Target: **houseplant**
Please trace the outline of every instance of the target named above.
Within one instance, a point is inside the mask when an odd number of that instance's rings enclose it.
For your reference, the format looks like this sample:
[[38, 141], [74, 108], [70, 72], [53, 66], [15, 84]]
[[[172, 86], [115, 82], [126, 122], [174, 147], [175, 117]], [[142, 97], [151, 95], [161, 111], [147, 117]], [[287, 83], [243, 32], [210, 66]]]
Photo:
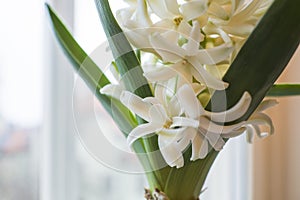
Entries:
[[76, 70], [85, 81], [128, 139], [145, 169], [150, 189], [146, 191], [147, 199], [197, 199], [201, 191], [208, 172], [218, 153], [229, 138], [246, 132], [250, 141], [254, 133], [264, 136], [259, 128], [260, 124], [269, 126], [269, 133], [274, 132], [270, 118], [261, 112], [276, 103], [272, 100], [262, 101], [265, 96], [299, 94], [299, 85], [273, 85], [300, 43], [300, 16], [297, 9], [299, 2], [290, 0], [260, 1], [254, 0], [249, 2], [220, 0], [212, 1], [188, 1], [179, 3], [175, 1], [128, 1], [129, 7], [119, 11], [117, 15], [123, 30], [116, 21], [111, 11], [107, 0], [96, 0], [96, 5], [115, 60], [111, 67], [121, 81], [117, 85], [113, 85], [94, 62], [80, 47], [72, 37], [50, 6], [47, 6], [56, 36], [65, 52], [73, 63]]

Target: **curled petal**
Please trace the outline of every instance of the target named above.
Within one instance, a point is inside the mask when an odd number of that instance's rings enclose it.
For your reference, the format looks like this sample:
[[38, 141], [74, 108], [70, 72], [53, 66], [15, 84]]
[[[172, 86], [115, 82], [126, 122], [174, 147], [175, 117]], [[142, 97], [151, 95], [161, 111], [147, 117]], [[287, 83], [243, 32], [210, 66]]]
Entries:
[[199, 122], [200, 121], [196, 120], [190, 118], [182, 117], [173, 117], [172, 120], [173, 123], [172, 124], [170, 127], [170, 128], [181, 127], [192, 127], [197, 128], [199, 126]]
[[138, 126], [132, 130], [129, 134], [127, 138], [127, 143], [131, 146], [134, 142], [140, 138], [144, 137], [145, 136], [156, 132], [160, 130], [161, 130], [161, 126], [159, 124], [151, 123], [146, 123], [148, 124], [143, 124]]
[[278, 104], [278, 101], [274, 99], [270, 99], [262, 101], [256, 110], [256, 112], [261, 112], [267, 110], [267, 109], [272, 107]]
[[236, 124], [230, 125], [220, 125], [213, 122], [205, 117], [200, 117], [200, 128], [201, 128], [203, 133], [209, 132], [221, 135], [221, 134], [225, 136], [225, 135], [229, 135], [233, 132], [236, 131], [240, 131], [240, 127], [241, 128], [247, 123], [245, 122], [241, 122]]
[[226, 122], [230, 122], [238, 119], [244, 115], [247, 111], [250, 105], [251, 101], [251, 96], [248, 92], [244, 92], [243, 96], [241, 98], [238, 103], [228, 110], [223, 112], [210, 112], [206, 111], [206, 115], [210, 117], [213, 121], [222, 123]]
[[253, 140], [255, 132], [254, 128], [251, 126], [247, 126], [246, 131], [247, 135], [246, 133], [246, 139], [248, 143], [253, 143]]
[[250, 124], [254, 125], [258, 125], [259, 127], [259, 125], [268, 126], [270, 131], [270, 134], [273, 134], [274, 132], [274, 126], [271, 118], [267, 115], [263, 113], [255, 113], [254, 115], [250, 117], [250, 118], [247, 122]]

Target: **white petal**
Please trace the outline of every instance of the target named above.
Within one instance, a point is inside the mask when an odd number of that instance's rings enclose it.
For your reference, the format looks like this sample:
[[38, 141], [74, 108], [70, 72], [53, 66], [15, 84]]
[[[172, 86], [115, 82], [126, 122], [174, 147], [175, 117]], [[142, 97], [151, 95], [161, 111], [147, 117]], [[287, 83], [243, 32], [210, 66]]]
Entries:
[[149, 122], [151, 119], [149, 115], [149, 111], [151, 107], [151, 104], [148, 103], [143, 101], [142, 98], [141, 98], [136, 95], [132, 93], [127, 91], [123, 91], [120, 96], [120, 101], [128, 108], [133, 112], [145, 120]]
[[175, 94], [171, 99], [168, 104], [168, 108], [169, 116], [180, 116], [182, 114], [182, 110], [180, 106], [180, 103], [179, 103], [177, 98]]
[[226, 43], [219, 46], [207, 49], [199, 50], [197, 50], [197, 54], [195, 55], [198, 61], [199, 60], [202, 64], [206, 64], [211, 65], [216, 64], [222, 61], [227, 60], [230, 56], [234, 49], [232, 43]]
[[150, 41], [153, 47], [162, 58], [164, 62], [171, 62], [175, 63], [180, 60], [185, 56], [185, 51], [174, 43], [173, 45], [173, 42], [166, 41], [168, 40], [160, 35], [161, 34], [156, 33], [151, 36], [150, 37]]
[[159, 21], [154, 24], [153, 23], [153, 28], [154, 26], [157, 30], [161, 29], [161, 31], [156, 31], [162, 33], [163, 33], [167, 31], [173, 31], [174, 24], [172, 20], [170, 19], [163, 19]]
[[193, 25], [192, 30], [188, 39], [188, 41], [183, 47], [186, 51], [186, 55], [188, 56], [192, 56], [196, 54], [196, 53], [199, 49], [199, 48], [201, 37], [200, 27], [198, 22], [194, 22]]
[[153, 122], [157, 124], [161, 124], [162, 127], [167, 121], [170, 121], [170, 118], [168, 117], [166, 112], [164, 108], [161, 104], [155, 104], [150, 107], [149, 114], [151, 118], [151, 122]]
[[[148, 35], [152, 33], [150, 30], [151, 29], [144, 28], [142, 29], [133, 29], [126, 31], [125, 32], [126, 35], [128, 40], [129, 40], [132, 45], [140, 49], [142, 49], [145, 51], [149, 51], [149, 49], [152, 49], [152, 45], [150, 43]], [[151, 50], [150, 52], [152, 52]]]
[[127, 138], [127, 143], [131, 146], [134, 142], [140, 138], [145, 136], [156, 132], [157, 131], [161, 130], [162, 127], [154, 123], [148, 123], [146, 124], [142, 124], [133, 129], [129, 134]]
[[182, 154], [182, 153], [178, 147], [177, 149], [176, 142], [169, 142], [173, 140], [164, 135], [159, 135], [158, 138], [158, 144], [163, 157], [168, 165], [172, 167], [176, 166], [178, 168], [182, 167], [184, 164], [184, 160]]
[[200, 121], [196, 120], [190, 118], [182, 117], [173, 117], [172, 120], [173, 123], [172, 124], [170, 127], [170, 128], [181, 127], [192, 127], [197, 128], [199, 126], [199, 122]]
[[211, 133], [212, 132], [207, 132], [205, 136], [209, 142], [212, 147], [217, 151], [223, 150], [222, 149], [225, 144], [225, 141], [223, 140], [219, 134]]
[[206, 12], [207, 8], [207, 2], [206, 0], [203, 0], [199, 1], [190, 1], [184, 4], [182, 4], [180, 8], [182, 13], [185, 18], [185, 20], [189, 21], [197, 18]]
[[204, 110], [199, 101], [196, 97], [194, 92], [192, 88], [188, 85], [186, 84], [179, 88], [176, 94], [177, 98], [187, 117], [189, 117], [195, 119], [199, 117], [203, 112], [204, 114]]
[[247, 126], [246, 131], [246, 139], [248, 143], [253, 143], [254, 131], [252, 126]]
[[149, 103], [153, 105], [157, 104], [161, 104], [161, 103], [157, 98], [153, 97], [147, 97], [143, 99], [144, 102]]
[[147, 10], [147, 5], [145, 1], [143, 0], [137, 0], [137, 3], [138, 5], [136, 9], [136, 19], [141, 26], [139, 27], [148, 27], [152, 25], [152, 22], [149, 16], [149, 14]]
[[183, 137], [181, 139], [178, 143], [178, 147], [182, 152], [187, 149], [187, 148], [190, 144], [192, 140], [193, 140], [197, 133], [196, 129], [194, 128], [189, 128], [185, 129], [185, 130], [183, 134]]
[[261, 112], [268, 109], [269, 108], [270, 108], [278, 104], [278, 101], [274, 99], [270, 99], [262, 101], [258, 107], [257, 108], [255, 112]]
[[159, 100], [163, 106], [168, 107], [166, 106], [167, 102], [167, 98], [166, 89], [167, 89], [164, 85], [158, 84], [155, 87], [154, 94], [155, 98]]
[[210, 23], [208, 23], [203, 29], [203, 31], [207, 34], [219, 34], [222, 39], [223, 39], [224, 43], [228, 43], [232, 42], [230, 38], [227, 33], [222, 30], [222, 29], [217, 27], [214, 25]]
[[244, 92], [243, 96], [241, 98], [238, 103], [228, 110], [223, 112], [210, 112], [206, 111], [206, 115], [210, 117], [213, 121], [222, 123], [226, 122], [230, 122], [238, 119], [244, 115], [247, 111], [250, 105], [251, 101], [251, 96], [248, 92]]
[[162, 0], [147, 0], [147, 1], [153, 12], [161, 18], [163, 19], [166, 18], [172, 18], [173, 16], [173, 14], [169, 13], [166, 8], [165, 2]]
[[185, 37], [188, 37], [190, 34], [192, 30], [192, 28], [190, 24], [185, 20], [182, 20], [180, 24], [179, 25], [176, 30]]
[[216, 3], [212, 2], [209, 7], [209, 14], [213, 15], [220, 19], [225, 20], [229, 20], [229, 16], [225, 9], [220, 5]]
[[240, 25], [228, 24], [228, 26], [224, 26], [223, 29], [225, 31], [230, 34], [235, 35], [242, 37], [246, 37], [250, 35], [253, 30], [255, 26], [250, 24], [244, 24]]
[[132, 15], [134, 11], [134, 9], [132, 8], [123, 8], [125, 9], [121, 9], [116, 12], [116, 16], [117, 20], [120, 24], [121, 26], [125, 26], [123, 25], [126, 24], [127, 20], [130, 20]]
[[236, 124], [230, 125], [220, 125], [215, 123], [211, 121], [205, 117], [200, 117], [200, 128], [202, 129], [202, 133], [204, 134], [207, 132], [216, 133], [214, 134], [230, 135], [233, 131], [237, 131], [246, 124], [248, 123], [244, 122], [240, 122]]
[[162, 36], [165, 38], [168, 38], [169, 41], [177, 41], [180, 35], [181, 34], [177, 31], [173, 30], [168, 30], [170, 31], [167, 31], [163, 33], [162, 32]]
[[273, 134], [274, 132], [274, 126], [271, 118], [267, 115], [263, 113], [255, 113], [254, 115], [250, 117], [250, 118], [247, 122], [254, 125], [263, 125], [268, 126], [270, 130], [270, 134]]
[[157, 69], [144, 73], [144, 76], [150, 81], [156, 82], [157, 81], [165, 81], [177, 76], [177, 72], [170, 67], [162, 67]]
[[123, 92], [124, 88], [119, 85], [109, 84], [107, 85], [106, 85], [102, 88], [100, 89], [100, 93], [103, 94], [107, 95], [119, 100], [120, 98], [121, 93]]
[[205, 139], [204, 139], [201, 145], [199, 158], [202, 159], [203, 159], [207, 156], [209, 148], [208, 143], [209, 142]]
[[[201, 153], [201, 149], [204, 150], [205, 150], [205, 147], [202, 145], [205, 145], [205, 141], [204, 143], [205, 138], [200, 134], [199, 135], [195, 129], [191, 129], [190, 131], [195, 131], [195, 134], [193, 138], [192, 139], [192, 155], [190, 159], [193, 161], [197, 160], [198, 159], [202, 158], [206, 156], [205, 152], [203, 150]], [[205, 155], [203, 155], [204, 153]]]
[[179, 11], [179, 6], [177, 2], [177, 0], [163, 0], [161, 1], [165, 1], [166, 8], [167, 8], [169, 12], [175, 15], [179, 15], [180, 14]]
[[260, 2], [263, 2], [260, 0], [252, 0], [246, 7], [239, 12], [240, 13], [235, 14], [233, 19], [230, 20], [233, 21], [240, 21], [242, 19], [246, 19], [254, 14], [255, 10], [257, 10], [258, 7], [259, 9]]
[[200, 82], [206, 85], [207, 85], [207, 87], [218, 90], [225, 90], [228, 85], [229, 84], [224, 82], [220, 80], [219, 80], [212, 75], [207, 72], [203, 67], [197, 60], [195, 57], [190, 57], [188, 61], [192, 64], [193, 67], [198, 73], [193, 74], [196, 79]]

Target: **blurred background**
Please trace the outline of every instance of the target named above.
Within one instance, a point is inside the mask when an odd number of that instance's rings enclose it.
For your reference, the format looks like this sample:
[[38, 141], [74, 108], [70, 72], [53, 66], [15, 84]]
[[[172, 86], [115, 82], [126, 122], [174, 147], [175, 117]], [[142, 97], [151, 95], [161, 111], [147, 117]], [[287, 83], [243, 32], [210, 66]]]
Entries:
[[[96, 118], [106, 125], [107, 133], [115, 131], [106, 124], [111, 124], [111, 120], [102, 114], [103, 110], [86, 87], [74, 74], [72, 68], [55, 41], [44, 7], [44, 2], [39, 0], [29, 1], [6, 1], [0, 8], [0, 166], [0, 200], [117, 200], [121, 199], [132, 200], [138, 200], [143, 199], [143, 188], [147, 186], [143, 174], [126, 172], [106, 164], [93, 155], [82, 139], [82, 134], [94, 132], [99, 129], [98, 124], [91, 122]], [[280, 104], [271, 111], [276, 129], [275, 135], [262, 140], [255, 140], [253, 145], [247, 144], [243, 136], [231, 140], [219, 156], [209, 175], [206, 185], [207, 189], [200, 200], [220, 199], [225, 200], [299, 200], [300, 168], [300, 130], [299, 126], [300, 108], [300, 97], [279, 98]], [[105, 40], [93, 1], [77, 0], [54, 0], [50, 3], [62, 17], [74, 34], [80, 45], [89, 53], [102, 44]], [[288, 68], [280, 78], [280, 82], [300, 82], [300, 49], [290, 62]], [[117, 154], [106, 149], [101, 140], [92, 142], [108, 156], [113, 158], [116, 166], [138, 165], [134, 157], [122, 154]], [[120, 1], [112, 0], [111, 3], [114, 10], [124, 6]]]

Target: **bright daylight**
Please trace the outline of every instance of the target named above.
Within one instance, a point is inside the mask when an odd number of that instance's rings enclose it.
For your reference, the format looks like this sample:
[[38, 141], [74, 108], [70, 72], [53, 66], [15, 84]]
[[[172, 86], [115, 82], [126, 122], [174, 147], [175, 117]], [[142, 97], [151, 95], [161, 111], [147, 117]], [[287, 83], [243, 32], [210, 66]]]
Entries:
[[0, 200], [253, 200], [300, 200], [300, 167], [300, 129], [298, 120], [300, 116], [300, 1], [296, 0], [48, 0], [17, 1], [3, 2], [0, 11]]

